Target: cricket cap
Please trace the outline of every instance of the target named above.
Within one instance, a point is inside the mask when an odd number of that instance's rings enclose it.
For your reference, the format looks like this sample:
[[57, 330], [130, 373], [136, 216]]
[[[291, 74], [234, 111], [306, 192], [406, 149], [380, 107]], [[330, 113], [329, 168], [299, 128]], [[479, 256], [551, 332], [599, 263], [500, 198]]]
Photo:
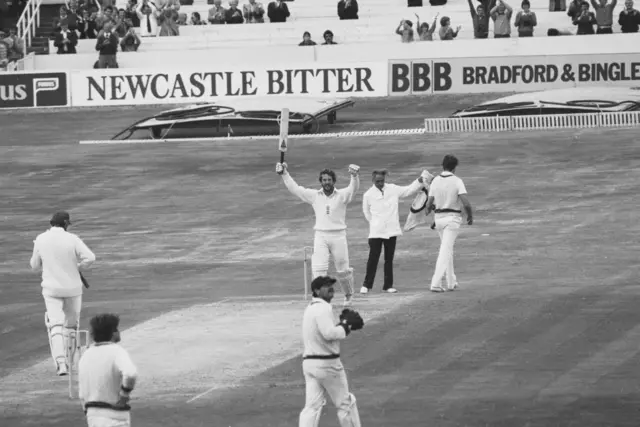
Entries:
[[50, 225], [55, 226], [64, 226], [66, 221], [69, 224], [71, 224], [70, 215], [68, 212], [64, 211], [57, 211], [59, 212], [54, 213], [50, 221]]

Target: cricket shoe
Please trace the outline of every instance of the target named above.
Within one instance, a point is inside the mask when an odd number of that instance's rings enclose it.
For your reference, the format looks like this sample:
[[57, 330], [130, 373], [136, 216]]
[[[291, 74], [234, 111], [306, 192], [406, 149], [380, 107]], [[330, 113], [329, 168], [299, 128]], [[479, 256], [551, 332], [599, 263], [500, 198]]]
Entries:
[[446, 291], [440, 286], [436, 286], [438, 287], [431, 287], [430, 290], [432, 292], [441, 293]]
[[352, 306], [352, 296], [348, 296], [347, 298], [346, 296], [343, 304], [344, 309]]
[[448, 287], [447, 290], [448, 291], [454, 291], [459, 290], [459, 286], [458, 283], [455, 283], [452, 287]]
[[361, 286], [360, 293], [362, 294], [366, 294], [370, 291], [369, 290], [367, 287], [363, 286], [362, 288]]
[[389, 288], [385, 290], [384, 291], [384, 292], [389, 293], [396, 293], [398, 292], [397, 289], [396, 289], [392, 287], [393, 288]]
[[57, 368], [57, 375], [60, 376], [64, 376], [68, 375], [68, 369], [67, 364], [63, 362], [64, 363], [58, 363]]

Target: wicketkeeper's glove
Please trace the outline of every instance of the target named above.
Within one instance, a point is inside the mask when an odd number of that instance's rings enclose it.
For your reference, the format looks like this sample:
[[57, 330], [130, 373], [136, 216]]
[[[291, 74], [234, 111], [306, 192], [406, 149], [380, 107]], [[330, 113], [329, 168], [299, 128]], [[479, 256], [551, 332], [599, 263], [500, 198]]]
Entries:
[[364, 325], [364, 321], [360, 314], [356, 311], [351, 309], [345, 308], [340, 315], [340, 320], [345, 321], [351, 330], [358, 330], [362, 329]]

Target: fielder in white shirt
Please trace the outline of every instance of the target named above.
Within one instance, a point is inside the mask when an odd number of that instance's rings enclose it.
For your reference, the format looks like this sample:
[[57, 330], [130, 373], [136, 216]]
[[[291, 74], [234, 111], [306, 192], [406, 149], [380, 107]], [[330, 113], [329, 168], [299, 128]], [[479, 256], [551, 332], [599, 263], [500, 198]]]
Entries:
[[373, 170], [372, 175], [373, 186], [363, 195], [362, 207], [364, 215], [370, 226], [368, 241], [370, 249], [366, 269], [366, 273], [360, 293], [366, 294], [372, 289], [381, 252], [384, 246], [384, 273], [383, 292], [395, 293], [393, 274], [393, 265], [397, 236], [402, 235], [398, 211], [399, 199], [414, 195], [423, 188], [423, 175], [407, 186], [400, 186], [386, 182], [388, 170]]
[[78, 236], [66, 230], [71, 224], [69, 212], [56, 212], [50, 221], [51, 228], [38, 236], [34, 241], [33, 253], [30, 262], [31, 269], [42, 273], [42, 293], [46, 307], [45, 322], [47, 328], [51, 354], [59, 376], [67, 375], [69, 367], [65, 347], [75, 348], [74, 340], [78, 329], [82, 303], [83, 285], [80, 275], [80, 270], [89, 267], [96, 259], [94, 254]]
[[119, 318], [116, 314], [102, 314], [91, 318], [90, 323], [90, 332], [94, 342], [83, 354], [79, 362], [79, 397], [86, 415], [88, 427], [127, 427], [131, 426], [130, 412], [131, 408], [129, 404], [131, 393], [135, 387], [137, 376], [137, 369], [126, 350], [120, 345]]
[[334, 295], [334, 286], [336, 279], [326, 276], [321, 276], [314, 279], [311, 284], [312, 300], [305, 310], [303, 320], [303, 341], [304, 345], [303, 360], [303, 371], [306, 385], [305, 394], [305, 406], [299, 415], [299, 427], [318, 427], [322, 410], [326, 403], [325, 392], [337, 408], [339, 422], [341, 427], [360, 427], [360, 419], [355, 396], [349, 390], [347, 378], [344, 367], [340, 359], [340, 342], [351, 332], [351, 323], [347, 318], [337, 323], [330, 303]]
[[346, 229], [346, 207], [353, 199], [355, 194], [359, 188], [359, 166], [350, 164], [348, 171], [351, 176], [349, 186], [343, 189], [335, 189], [336, 175], [334, 171], [327, 169], [321, 171], [318, 178], [323, 188], [317, 189], [305, 188], [296, 184], [288, 172], [287, 163], [277, 163], [276, 172], [281, 175], [288, 190], [303, 201], [312, 205], [316, 216], [313, 253], [311, 262], [313, 278], [324, 276], [328, 273], [330, 255], [333, 257], [338, 279], [345, 295], [345, 306], [350, 305], [352, 296], [354, 292], [354, 270], [350, 267]]
[[426, 207], [427, 213], [434, 209], [435, 215], [435, 228], [438, 232], [441, 240], [441, 244], [430, 288], [434, 292], [444, 292], [445, 290], [442, 286], [442, 277], [446, 276], [447, 290], [452, 291], [458, 288], [458, 283], [454, 272], [453, 251], [455, 241], [459, 233], [462, 222], [462, 208], [464, 207], [468, 225], [473, 225], [472, 207], [467, 197], [467, 192], [463, 181], [453, 174], [458, 164], [458, 159], [452, 155], [446, 155], [442, 161], [443, 172], [434, 178], [431, 184]]

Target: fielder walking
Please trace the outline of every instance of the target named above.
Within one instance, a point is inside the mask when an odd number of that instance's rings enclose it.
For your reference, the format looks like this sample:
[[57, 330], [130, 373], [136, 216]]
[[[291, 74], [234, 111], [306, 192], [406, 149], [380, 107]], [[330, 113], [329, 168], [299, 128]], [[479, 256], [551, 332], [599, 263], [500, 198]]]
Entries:
[[96, 259], [94, 254], [78, 236], [67, 231], [71, 223], [69, 212], [62, 211], [54, 214], [50, 221], [51, 228], [36, 237], [30, 262], [32, 270], [42, 272], [42, 293], [46, 307], [45, 322], [47, 328], [51, 354], [57, 370], [57, 374], [61, 376], [68, 374], [69, 364], [65, 347], [71, 349], [76, 347], [76, 341], [82, 303], [83, 283], [79, 270], [89, 267]]
[[473, 225], [472, 207], [467, 197], [467, 192], [463, 181], [453, 174], [458, 164], [458, 159], [452, 155], [446, 155], [442, 161], [443, 172], [434, 178], [431, 184], [426, 207], [427, 213], [434, 209], [435, 215], [435, 228], [440, 236], [441, 244], [430, 288], [434, 292], [444, 292], [445, 290], [442, 286], [442, 277], [446, 276], [447, 290], [452, 291], [458, 288], [458, 282], [454, 272], [453, 253], [454, 244], [459, 233], [462, 222], [462, 207], [464, 207], [468, 225]]
[[[364, 215], [370, 226], [368, 241], [370, 250], [366, 267], [366, 273], [360, 293], [365, 294], [372, 289], [381, 252], [384, 246], [384, 273], [383, 292], [395, 293], [393, 273], [393, 263], [396, 246], [397, 236], [402, 235], [398, 211], [399, 199], [415, 195], [423, 188], [424, 177], [422, 175], [409, 185], [401, 186], [385, 182], [389, 171], [385, 169], [372, 171], [373, 186], [363, 195], [362, 207]], [[422, 173], [428, 175], [427, 170]]]
[[326, 276], [321, 276], [314, 279], [311, 284], [312, 300], [305, 310], [303, 320], [303, 341], [304, 345], [303, 360], [303, 371], [306, 385], [305, 394], [305, 405], [299, 416], [299, 427], [318, 427], [322, 410], [326, 403], [325, 392], [336, 407], [339, 421], [341, 427], [360, 427], [360, 419], [356, 399], [354, 395], [350, 393], [346, 374], [340, 358], [340, 341], [346, 338], [352, 330], [359, 330], [365, 325], [361, 317], [356, 311], [344, 309], [340, 317], [339, 324], [335, 322], [331, 301], [334, 295], [334, 286], [336, 279]]
[[114, 314], [102, 314], [91, 318], [90, 323], [90, 332], [94, 342], [83, 354], [79, 363], [79, 395], [87, 420], [88, 427], [127, 427], [131, 426], [130, 412], [131, 408], [129, 404], [131, 393], [135, 387], [137, 376], [137, 369], [126, 350], [120, 346], [119, 317]]
[[303, 201], [312, 205], [316, 216], [313, 253], [311, 261], [313, 278], [324, 276], [328, 273], [330, 255], [333, 257], [338, 279], [345, 295], [344, 305], [349, 307], [354, 291], [354, 270], [350, 267], [346, 229], [346, 207], [353, 199], [355, 194], [359, 188], [359, 166], [350, 164], [348, 171], [351, 177], [348, 187], [336, 190], [335, 185], [337, 179], [335, 172], [329, 169], [325, 169], [320, 172], [319, 178], [322, 188], [318, 189], [305, 188], [297, 184], [290, 175], [286, 163], [277, 163], [276, 172], [281, 175], [288, 190]]

